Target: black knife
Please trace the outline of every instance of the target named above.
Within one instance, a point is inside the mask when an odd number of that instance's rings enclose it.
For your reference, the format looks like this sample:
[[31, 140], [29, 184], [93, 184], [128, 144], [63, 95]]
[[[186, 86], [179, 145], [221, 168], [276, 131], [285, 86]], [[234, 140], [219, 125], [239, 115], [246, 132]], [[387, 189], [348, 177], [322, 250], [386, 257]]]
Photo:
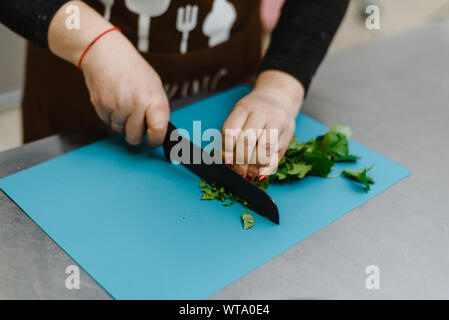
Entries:
[[198, 176], [209, 183], [214, 183], [220, 187], [224, 187], [226, 191], [230, 192], [235, 195], [244, 200], [248, 203], [248, 207], [262, 216], [279, 225], [279, 214], [278, 209], [275, 203], [268, 194], [263, 191], [223, 164], [206, 164], [202, 158], [197, 160], [201, 162], [197, 164], [192, 161], [194, 153], [202, 155], [203, 151], [202, 149], [180, 134], [175, 126], [169, 122], [167, 133], [163, 146], [165, 155], [169, 161], [171, 161], [170, 154], [173, 147], [179, 143], [185, 143], [190, 149], [190, 156], [188, 161], [180, 161], [181, 164]]

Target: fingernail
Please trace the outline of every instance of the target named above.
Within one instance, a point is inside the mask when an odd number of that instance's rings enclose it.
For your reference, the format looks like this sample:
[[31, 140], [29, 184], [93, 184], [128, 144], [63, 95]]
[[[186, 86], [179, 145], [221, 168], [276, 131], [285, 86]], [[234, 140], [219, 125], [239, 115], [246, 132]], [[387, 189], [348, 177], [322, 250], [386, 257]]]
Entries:
[[264, 182], [266, 180], [266, 176], [262, 175], [258, 178], [258, 182]]

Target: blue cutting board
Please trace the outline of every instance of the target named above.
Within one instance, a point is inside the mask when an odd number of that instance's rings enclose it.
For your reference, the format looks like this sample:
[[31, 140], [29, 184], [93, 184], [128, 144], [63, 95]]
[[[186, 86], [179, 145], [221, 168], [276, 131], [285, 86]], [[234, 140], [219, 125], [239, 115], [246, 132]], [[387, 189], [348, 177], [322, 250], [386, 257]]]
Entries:
[[[226, 208], [216, 201], [201, 201], [201, 192], [198, 186], [199, 178], [181, 166], [173, 165], [164, 160], [162, 149], [151, 150], [145, 147], [134, 149], [128, 148], [120, 137], [112, 137], [84, 147], [0, 180], [0, 187], [37, 224], [115, 299], [201, 299], [206, 298], [304, 239], [410, 174], [408, 169], [351, 140], [350, 152], [363, 157], [358, 163], [337, 165], [334, 172], [339, 172], [344, 168], [358, 168], [375, 165], [370, 173], [376, 181], [369, 193], [357, 184], [341, 177], [333, 179], [309, 177], [300, 182], [269, 187], [268, 192], [278, 205], [280, 213], [280, 226], [276, 225], [256, 215], [255, 227], [247, 231], [243, 230], [240, 217], [245, 208], [239, 204]], [[235, 103], [252, 89], [246, 86], [239, 86], [176, 111], [171, 116], [175, 125], [192, 131], [192, 120], [202, 120], [202, 128], [219, 128]], [[296, 134], [301, 142], [328, 131], [325, 126], [304, 115], [299, 115]]]

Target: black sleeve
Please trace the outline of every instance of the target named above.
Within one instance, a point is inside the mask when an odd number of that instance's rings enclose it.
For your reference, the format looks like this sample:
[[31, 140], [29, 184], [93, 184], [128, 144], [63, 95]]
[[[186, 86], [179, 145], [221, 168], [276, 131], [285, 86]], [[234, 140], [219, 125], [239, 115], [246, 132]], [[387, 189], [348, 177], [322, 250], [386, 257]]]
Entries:
[[0, 22], [27, 39], [44, 47], [48, 47], [47, 37], [50, 24], [53, 17], [60, 7], [64, 5], [69, 0], [0, 0]]
[[260, 72], [271, 69], [280, 70], [289, 73], [298, 79], [303, 85], [307, 93], [311, 81], [315, 73], [324, 57], [333, 38], [343, 18], [347, 8], [349, 0], [286, 0], [278, 24], [272, 33], [272, 37], [270, 45], [260, 67]]

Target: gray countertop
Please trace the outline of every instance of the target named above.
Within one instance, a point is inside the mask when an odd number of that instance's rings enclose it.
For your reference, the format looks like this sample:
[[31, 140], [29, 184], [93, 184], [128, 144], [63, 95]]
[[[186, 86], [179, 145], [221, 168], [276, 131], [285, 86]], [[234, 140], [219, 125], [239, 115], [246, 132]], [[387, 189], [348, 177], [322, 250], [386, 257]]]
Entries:
[[[211, 297], [215, 299], [260, 299], [345, 298], [368, 299], [449, 298], [449, 190], [447, 186], [449, 150], [449, 22], [427, 25], [407, 33], [327, 57], [316, 78], [302, 111], [328, 125], [343, 123], [352, 127], [357, 141], [411, 169], [413, 175], [387, 190]], [[111, 298], [86, 273], [81, 272], [81, 290], [67, 290], [65, 268], [75, 263], [54, 243], [19, 209], [0, 191], [0, 299], [107, 299]], [[0, 177], [60, 154], [101, 137], [102, 133], [96, 132], [54, 137], [0, 154]], [[370, 265], [377, 265], [380, 271], [380, 290], [370, 290], [365, 287], [366, 269]]]

